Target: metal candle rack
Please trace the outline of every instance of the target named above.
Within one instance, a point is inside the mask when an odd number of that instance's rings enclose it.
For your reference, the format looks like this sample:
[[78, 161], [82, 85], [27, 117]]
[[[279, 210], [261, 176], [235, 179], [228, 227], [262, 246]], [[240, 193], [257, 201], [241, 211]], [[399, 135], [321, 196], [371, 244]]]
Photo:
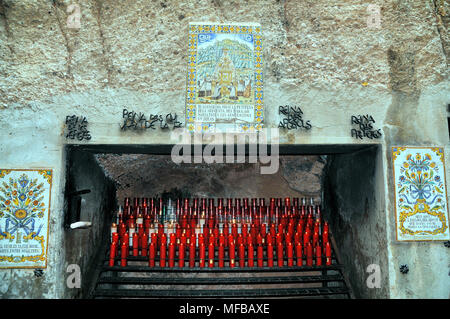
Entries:
[[[236, 198], [234, 206], [231, 199], [219, 199], [216, 207], [213, 199], [194, 199], [191, 206], [187, 199], [165, 203], [161, 200], [149, 199], [134, 199], [134, 206], [130, 205], [130, 199], [125, 199], [124, 206], [117, 215], [117, 224], [113, 224], [110, 245], [99, 271], [99, 278], [92, 297], [191, 297], [298, 296], [339, 295], [349, 297], [351, 293], [342, 272], [342, 265], [338, 262], [335, 246], [327, 222], [323, 222], [319, 205], [306, 205], [305, 200], [293, 199], [292, 205], [288, 197], [284, 202], [280, 199], [271, 199], [270, 204], [266, 206], [263, 199], [241, 200]], [[255, 287], [271, 285], [284, 285], [297, 284], [295, 288], [257, 289], [224, 289], [224, 285], [242, 285]], [[219, 286], [219, 289], [178, 289], [185, 286]], [[202, 273], [220, 274], [229, 276], [200, 278], [192, 277]], [[168, 285], [172, 289], [141, 289], [154, 285]], [[166, 277], [171, 273], [183, 273], [184, 278]], [[264, 272], [274, 273], [278, 276], [257, 276]], [[245, 273], [252, 274], [250, 278], [241, 276]], [[129, 289], [130, 285], [141, 287]]]
[[139, 256], [148, 257], [149, 267], [172, 267], [176, 264], [180, 267], [228, 267], [273, 267], [275, 263], [278, 267], [289, 266], [331, 265], [331, 244], [329, 240], [329, 227], [327, 222], [322, 222], [320, 206], [307, 205], [299, 205], [297, 200], [291, 207], [290, 198], [286, 198], [283, 207], [272, 198], [269, 206], [265, 206], [263, 199], [258, 206], [256, 199], [252, 200], [252, 206], [248, 205], [246, 198], [242, 207], [237, 200], [235, 207], [229, 204], [223, 207], [223, 200], [219, 199], [218, 206], [214, 206], [214, 200], [202, 200], [200, 207], [195, 199], [192, 207], [185, 199], [183, 207], [177, 200], [176, 212], [170, 201], [166, 207], [160, 199], [159, 214], [156, 205], [151, 205], [149, 211], [146, 200], [141, 207], [137, 201], [132, 212], [129, 205], [129, 201], [125, 200], [125, 209], [118, 212], [118, 226], [114, 223], [111, 230], [110, 266], [116, 265], [116, 260], [120, 255], [120, 265], [125, 267], [129, 256]]

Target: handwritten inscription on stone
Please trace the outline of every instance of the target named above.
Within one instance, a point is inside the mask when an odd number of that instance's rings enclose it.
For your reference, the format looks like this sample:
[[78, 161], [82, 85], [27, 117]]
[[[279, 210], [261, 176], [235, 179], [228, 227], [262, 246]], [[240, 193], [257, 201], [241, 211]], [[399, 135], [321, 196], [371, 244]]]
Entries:
[[87, 129], [88, 122], [86, 118], [87, 117], [81, 116], [79, 117], [75, 115], [71, 115], [73, 116], [66, 116], [66, 120], [65, 122], [67, 129], [67, 131], [66, 138], [73, 139], [84, 140], [82, 139], [88, 140], [92, 139], [90, 133]]
[[279, 124], [278, 128], [289, 129], [287, 130], [298, 129], [302, 129], [302, 128], [307, 130], [311, 129], [311, 125], [310, 120], [304, 121], [302, 117], [303, 113], [300, 107], [287, 105], [285, 106], [279, 106], [279, 114], [283, 115], [284, 117]]
[[376, 129], [372, 126], [376, 122], [371, 115], [360, 115], [356, 116], [351, 116], [351, 121], [352, 125], [358, 127], [351, 129], [351, 137], [358, 139], [368, 138], [371, 139], [376, 139], [381, 138], [382, 134], [380, 129]]
[[122, 119], [121, 130], [140, 130], [155, 129], [158, 127], [163, 130], [168, 129], [173, 129], [181, 127], [182, 123], [177, 120], [178, 118], [176, 114], [169, 113], [164, 116], [155, 114], [156, 115], [151, 114], [147, 117], [144, 113], [140, 112], [130, 111], [124, 108], [122, 114]]

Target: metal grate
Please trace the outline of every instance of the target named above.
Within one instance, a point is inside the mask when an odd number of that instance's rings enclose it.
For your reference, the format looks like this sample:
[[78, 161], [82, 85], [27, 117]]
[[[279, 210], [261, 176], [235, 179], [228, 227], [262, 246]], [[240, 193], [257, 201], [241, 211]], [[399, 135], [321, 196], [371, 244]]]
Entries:
[[[118, 266], [109, 267], [108, 261], [109, 251], [105, 252], [104, 258], [98, 269], [98, 278], [90, 297], [95, 298], [200, 298], [273, 297], [306, 298], [310, 297], [335, 298], [351, 298], [352, 294], [347, 281], [343, 273], [343, 267], [338, 261], [334, 240], [332, 240], [332, 265], [326, 266], [260, 267], [239, 267], [237, 262], [235, 267], [212, 268], [188, 267], [149, 267], [147, 257], [127, 257], [128, 265], [124, 267]], [[284, 265], [288, 264], [286, 257]]]

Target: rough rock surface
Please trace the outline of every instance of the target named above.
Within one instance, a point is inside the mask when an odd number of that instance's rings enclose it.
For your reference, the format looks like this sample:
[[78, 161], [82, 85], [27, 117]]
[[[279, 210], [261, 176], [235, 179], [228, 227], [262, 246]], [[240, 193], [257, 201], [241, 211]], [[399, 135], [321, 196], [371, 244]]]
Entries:
[[321, 181], [324, 165], [323, 161], [318, 161], [317, 156], [288, 156], [280, 158], [280, 168], [277, 174], [260, 175], [260, 164], [179, 164], [174, 164], [169, 156], [161, 156], [137, 154], [111, 155], [105, 154], [98, 154], [97, 159], [106, 172], [116, 183], [118, 204], [122, 205], [124, 197], [157, 197], [165, 191], [169, 191], [175, 187], [188, 197], [239, 198], [266, 198], [266, 202], [272, 197], [304, 197], [313, 198], [317, 204], [321, 202]]
[[[64, 122], [66, 115], [85, 115], [89, 121], [93, 144], [170, 144], [175, 141], [165, 133], [139, 134], [120, 132], [118, 125], [123, 107], [149, 113], [175, 112], [184, 115], [187, 32], [188, 22], [257, 22], [262, 25], [264, 52], [264, 101], [266, 126], [278, 127], [278, 105], [300, 105], [313, 126], [310, 131], [283, 132], [280, 141], [287, 144], [349, 144], [366, 143], [350, 138], [350, 115], [372, 114], [383, 133], [382, 139], [368, 143], [379, 143], [383, 153], [379, 178], [385, 186], [383, 191], [385, 219], [378, 221], [386, 226], [387, 247], [380, 247], [389, 257], [389, 268], [381, 271], [388, 273], [389, 296], [396, 298], [438, 297], [447, 298], [449, 293], [448, 250], [440, 243], [397, 243], [393, 238], [395, 223], [392, 188], [392, 170], [389, 153], [390, 147], [396, 145], [445, 145], [446, 161], [450, 163], [446, 106], [449, 102], [448, 62], [450, 49], [448, 31], [450, 6], [448, 0], [351, 0], [330, 2], [326, 0], [260, 0], [138, 1], [88, 0], [81, 1], [57, 0], [0, 0], [0, 166], [7, 168], [51, 167], [55, 171], [51, 206], [48, 266], [41, 278], [34, 277], [33, 270], [0, 270], [0, 292], [7, 297], [65, 297], [75, 295], [65, 284], [67, 260], [63, 247], [62, 212], [64, 208], [63, 190], [65, 183]], [[78, 3], [81, 15], [81, 29], [69, 28], [67, 6]], [[371, 28], [367, 24], [369, 4], [378, 5], [380, 9], [381, 28]], [[398, 275], [399, 263], [414, 264], [414, 277]], [[289, 186], [303, 193], [302, 182], [289, 180]], [[301, 178], [317, 179], [300, 171], [289, 173]], [[376, 249], [367, 254], [377, 255]]]
[[[306, 84], [308, 88], [327, 90], [353, 87], [358, 89], [364, 82], [379, 91], [395, 90], [398, 86], [396, 76], [390, 73], [389, 61], [396, 51], [407, 51], [408, 59], [414, 59], [413, 66], [417, 89], [441, 82], [446, 74], [446, 57], [443, 51], [448, 52], [445, 28], [448, 15], [443, 1], [371, 1], [381, 8], [381, 25], [380, 29], [368, 27], [367, 2], [356, 0], [333, 3], [309, 0], [299, 2], [291, 0], [237, 1], [163, 1], [129, 1], [125, 2], [92, 0], [76, 2], [66, 0], [44, 1], [40, 0], [26, 1], [3, 0], [0, 5], [1, 43], [0, 47], [2, 82], [0, 102], [3, 108], [25, 107], [32, 101], [49, 101], [56, 95], [100, 89], [125, 89], [154, 94], [176, 92], [181, 95], [185, 87], [186, 47], [188, 21], [239, 22], [260, 22], [264, 33], [264, 65], [268, 88], [283, 86], [283, 92]], [[67, 21], [69, 14], [65, 11], [70, 3], [78, 4], [80, 9], [80, 29], [68, 28]]]

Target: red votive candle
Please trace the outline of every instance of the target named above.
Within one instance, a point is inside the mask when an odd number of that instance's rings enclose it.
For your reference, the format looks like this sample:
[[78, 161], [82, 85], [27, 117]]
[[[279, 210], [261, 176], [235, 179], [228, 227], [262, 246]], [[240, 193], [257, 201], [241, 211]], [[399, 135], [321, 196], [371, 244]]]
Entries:
[[244, 236], [248, 236], [248, 225], [247, 223], [243, 223], [242, 226], [242, 233], [246, 235]]
[[279, 246], [277, 245], [282, 244], [282, 233], [277, 233], [276, 236], [276, 245]]
[[313, 240], [312, 245], [313, 247], [317, 247], [315, 246], [317, 245], [319, 240], [319, 236], [318, 232], [314, 232], [313, 236]]
[[243, 246], [244, 243], [242, 234], [238, 234], [237, 240], [237, 244], [239, 247], [242, 243]]
[[199, 267], [203, 268], [204, 266], [205, 268], [205, 247], [204, 243], [199, 243]]
[[314, 224], [314, 232], [315, 232], [319, 233], [320, 225], [319, 219], [318, 221], [316, 218], [316, 222]]
[[175, 244], [176, 244], [176, 234], [174, 233], [170, 233], [170, 243]]
[[270, 242], [268, 242], [267, 247], [267, 253], [268, 261], [267, 263], [268, 267], [273, 267], [273, 244]]
[[250, 244], [252, 243], [248, 244], [248, 267], [254, 267], [254, 249], [252, 244]]
[[288, 232], [287, 232], [285, 236], [285, 243], [292, 242], [292, 233]]
[[331, 246], [329, 242], [326, 242], [325, 245], [325, 253], [326, 261], [326, 265], [330, 265], [332, 264], [331, 251]]
[[130, 229], [130, 226], [134, 224], [135, 220], [134, 216], [132, 215], [130, 215], [128, 220], [127, 221], [127, 225]]
[[185, 243], [180, 243], [180, 245], [178, 247], [178, 254], [179, 268], [184, 267], [185, 248]]
[[311, 242], [310, 241], [310, 235], [308, 230], [307, 229], [303, 235], [303, 240], [304, 254], [307, 255], [307, 251], [306, 253], [307, 247], [307, 243]]
[[186, 247], [187, 243], [187, 237], [185, 233], [182, 233], [180, 237], [180, 244], [184, 244]]
[[241, 268], [245, 267], [245, 248], [243, 244], [241, 243], [239, 246], [239, 265]]
[[112, 240], [112, 242], [116, 244], [115, 249], [115, 256], [118, 256], [119, 242], [119, 234], [117, 233], [113, 233]]
[[133, 233], [133, 246], [132, 244], [133, 250], [133, 256], [138, 256], [139, 254], [139, 237], [137, 233]]
[[212, 232], [209, 236], [208, 245], [212, 243], [214, 246], [215, 244], [215, 237], [213, 233]]
[[117, 224], [116, 223], [112, 223], [111, 228], [111, 240], [112, 242], [112, 238], [113, 234], [117, 232], [118, 231], [117, 226]]
[[165, 235], [164, 232], [164, 225], [162, 224], [158, 224], [158, 237], [160, 240], [163, 234]]
[[151, 222], [151, 218], [150, 215], [146, 215], [144, 218], [144, 223], [145, 231], [147, 231], [150, 227]]
[[144, 232], [144, 229], [142, 224], [138, 224], [137, 226], [138, 230], [138, 234], [140, 238]]
[[281, 242], [277, 244], [277, 253], [278, 267], [283, 267], [284, 262], [283, 257], [283, 245]]
[[[247, 229], [244, 230], [243, 228], [241, 232], [243, 239], [244, 245], [248, 245], [248, 241], [249, 243], [248, 239], [250, 236]], [[245, 225], [247, 224], [243, 224], [243, 226]]]
[[215, 247], [218, 243], [219, 234], [219, 230], [217, 227], [213, 229], [214, 241], [214, 242]]
[[257, 266], [259, 267], [263, 267], [263, 247], [262, 245], [258, 245], [257, 252]]
[[302, 248], [303, 250], [302, 244], [299, 242], [295, 245], [296, 249], [296, 258], [297, 256], [296, 265], [298, 266], [302, 266], [303, 264], [303, 260], [302, 258], [303, 252]]
[[158, 243], [158, 237], [156, 233], [152, 233], [151, 236], [151, 241], [153, 244], [154, 242], [156, 246]]
[[298, 235], [301, 235], [303, 231], [303, 221], [304, 220], [300, 219], [297, 225], [296, 232], [300, 234]]
[[198, 233], [198, 245], [199, 247], [202, 243], [203, 245], [205, 244], [204, 239], [204, 235], [200, 233], [199, 235]]
[[306, 265], [309, 266], [313, 266], [313, 250], [312, 246], [310, 242], [309, 241], [306, 245]]
[[230, 241], [229, 244], [229, 254], [230, 262], [230, 266], [232, 269], [235, 265], [235, 245], [233, 241]]
[[252, 239], [250, 235], [247, 237], [246, 243], [245, 241], [246, 245], [252, 244], [253, 245]]
[[329, 242], [329, 235], [328, 230], [324, 230], [322, 234], [322, 243], [324, 244], [328, 242]]
[[258, 234], [256, 240], [257, 245], [262, 245], [263, 243], [263, 239], [261, 235], [262, 234]]
[[291, 221], [288, 225], [287, 230], [288, 233], [293, 234], [294, 232], [294, 225]]
[[301, 242], [301, 237], [299, 232], [296, 232], [294, 236], [294, 245], [297, 246], [297, 244]]
[[261, 226], [261, 235], [264, 239], [265, 238], [267, 234], [266, 225], [264, 222]]
[[148, 235], [144, 232], [141, 238], [141, 248], [142, 246], [141, 255], [143, 256], [147, 256], [148, 244]]
[[120, 244], [126, 243], [127, 247], [129, 247], [129, 234], [130, 233], [126, 232], [123, 237], [122, 243]]
[[274, 243], [274, 238], [270, 232], [267, 234], [267, 238], [266, 239], [268, 245], [270, 243], [272, 246]]
[[293, 265], [293, 246], [291, 242], [288, 242], [287, 245], [287, 251], [288, 263], [288, 267], [292, 267]]
[[175, 244], [171, 242], [170, 244], [169, 242], [169, 261], [168, 263], [170, 268], [173, 268], [175, 263]]
[[116, 242], [116, 245], [119, 241], [119, 234], [118, 232], [114, 232], [112, 235], [112, 242]]
[[121, 222], [119, 224], [119, 231], [118, 229], [120, 237], [122, 238], [127, 231], [126, 226], [126, 224]]
[[228, 237], [229, 233], [229, 229], [228, 222], [225, 222], [224, 226], [223, 227], [223, 233], [226, 239]]
[[273, 238], [274, 236], [275, 238], [276, 232], [276, 228], [274, 223], [272, 223], [270, 227], [270, 231], [269, 231]]
[[127, 265], [127, 261], [128, 247], [128, 243], [124, 242], [123, 242], [121, 246], [121, 266], [124, 267]]
[[160, 247], [160, 267], [165, 267], [166, 265], [166, 244], [164, 243], [162, 243]]
[[110, 246], [109, 266], [111, 267], [114, 266], [115, 261], [114, 259], [116, 255], [117, 245], [114, 241], [113, 241]]
[[320, 245], [317, 245], [316, 248], [316, 253], [315, 251], [316, 259], [316, 266], [321, 266], [322, 264], [322, 249]]
[[166, 247], [167, 243], [167, 235], [164, 233], [163, 232], [160, 239], [161, 241], [161, 245], [165, 245]]
[[149, 267], [154, 267], [155, 265], [156, 247], [156, 242], [151, 242], [149, 246]]
[[195, 240], [193, 241], [191, 241], [189, 245], [189, 267], [191, 268], [195, 267], [195, 263], [196, 245]]
[[[208, 257], [209, 261], [208, 264], [209, 268], [213, 268], [214, 266], [214, 260], [215, 250], [214, 243], [213, 241], [209, 243], [208, 250]], [[213, 238], [215, 237], [213, 236], [212, 236]]]
[[219, 245], [225, 245], [225, 237], [223, 233], [222, 232], [219, 236]]
[[229, 235], [228, 236], [228, 244], [229, 246], [232, 242], [234, 246], [235, 242], [234, 244], [234, 238], [232, 234], [231, 234]]
[[192, 227], [188, 224], [186, 228], [185, 229], [186, 233], [186, 237], [189, 239], [192, 235], [193, 233], [195, 236], [195, 228], [193, 232], [193, 228], [190, 228]]
[[284, 232], [283, 225], [281, 222], [279, 225], [278, 223], [278, 230], [277, 228], [279, 234], [280, 232], [282, 234]]
[[182, 233], [182, 229], [180, 225], [178, 224], [176, 224], [176, 238], [179, 239], [180, 239]]
[[192, 235], [191, 233], [190, 240], [190, 245], [193, 244], [195, 248], [196, 246], [197, 248], [197, 238], [194, 232]]
[[237, 225], [238, 224], [234, 223], [232, 225], [231, 233], [233, 236], [233, 238], [237, 238], [238, 230]]
[[250, 228], [250, 235], [252, 242], [252, 244], [256, 244], [256, 239], [257, 235], [256, 226], [253, 222]]
[[222, 268], [224, 267], [224, 244], [220, 243], [219, 246], [218, 259], [219, 257], [219, 267]]
[[329, 233], [329, 226], [328, 222], [324, 222], [323, 232], [324, 231], [325, 233], [325, 231]]

